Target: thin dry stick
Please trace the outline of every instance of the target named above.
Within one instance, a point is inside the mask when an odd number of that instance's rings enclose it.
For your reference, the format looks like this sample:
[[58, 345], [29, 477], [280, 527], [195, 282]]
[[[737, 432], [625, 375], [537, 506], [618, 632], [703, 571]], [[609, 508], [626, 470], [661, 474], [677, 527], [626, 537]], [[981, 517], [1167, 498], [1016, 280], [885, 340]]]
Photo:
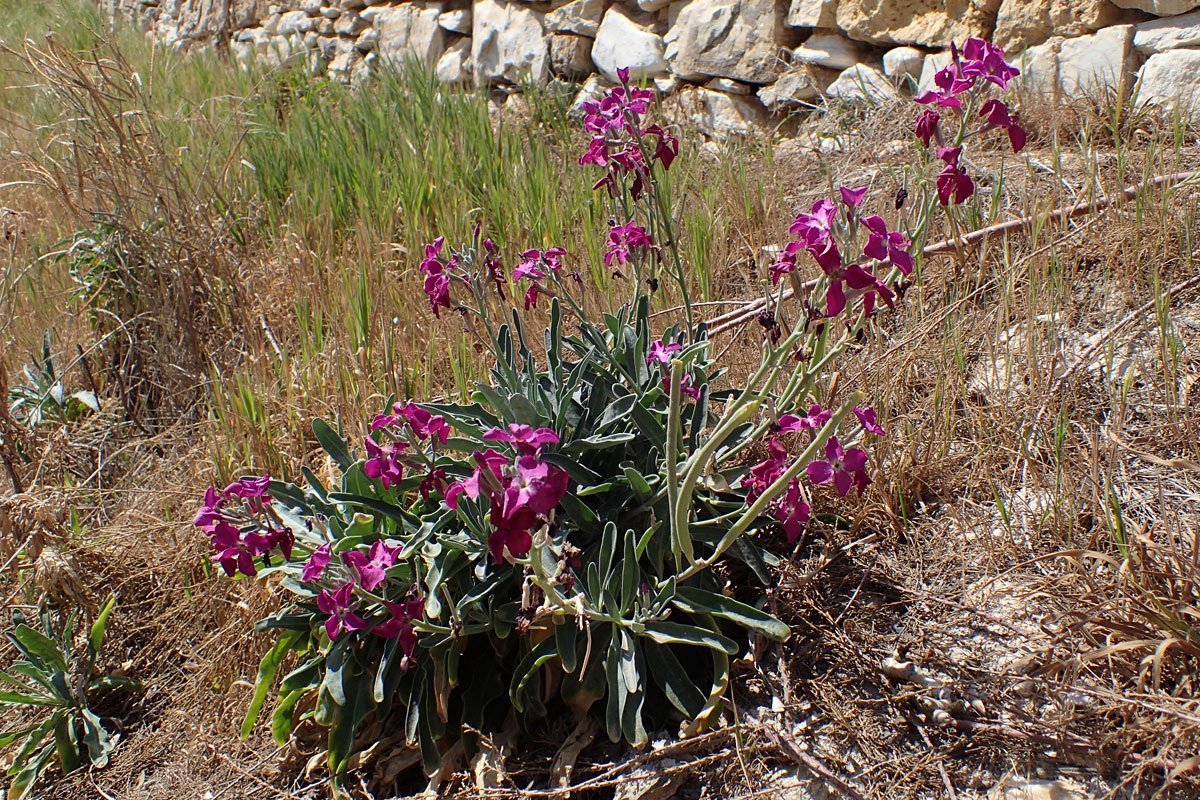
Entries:
[[744, 718], [769, 738], [773, 744], [810, 772], [820, 777], [851, 800], [869, 800], [860, 793], [834, 772], [820, 760], [797, 747], [787, 735], [771, 726], [749, 717]]
[[[996, 224], [927, 246], [921, 252], [927, 257], [955, 251], [964, 246], [974, 244], [987, 238], [1034, 226], [1039, 218], [1035, 216], [1026, 216]], [[738, 309], [719, 316], [709, 321], [709, 337], [714, 336], [741, 325], [754, 318], [767, 302], [766, 298], [757, 298]], [[1105, 196], [1097, 199], [1055, 209], [1050, 212], [1047, 218], [1047, 223], [1056, 224], [1068, 221], [1075, 217], [1104, 210], [1114, 203], [1114, 198]], [[1200, 176], [1200, 171], [1188, 171], [1157, 177], [1145, 183], [1128, 185], [1117, 197], [1124, 201], [1133, 200], [1139, 192], [1151, 188], [1162, 188], [1176, 185]], [[783, 292], [781, 300], [793, 297], [793, 291], [789, 289]], [[806, 291], [810, 290], [815, 282], [803, 284]], [[882, 261], [881, 265], [888, 266], [891, 261]]]

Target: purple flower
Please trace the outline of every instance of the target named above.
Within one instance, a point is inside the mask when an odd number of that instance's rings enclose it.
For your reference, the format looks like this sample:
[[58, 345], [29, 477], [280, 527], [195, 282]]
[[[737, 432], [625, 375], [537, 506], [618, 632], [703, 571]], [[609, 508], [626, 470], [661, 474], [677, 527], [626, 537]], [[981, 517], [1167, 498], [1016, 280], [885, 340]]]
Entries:
[[917, 136], [927, 148], [930, 144], [931, 140], [940, 140], [939, 124], [940, 120], [940, 115], [935, 111], [931, 109], [924, 109], [917, 118], [915, 125], [915, 131]]
[[802, 533], [804, 524], [810, 519], [811, 509], [809, 505], [803, 501], [799, 480], [794, 479], [789, 482], [787, 491], [773, 505], [771, 512], [774, 517], [779, 520], [789, 542], [794, 542]]
[[862, 202], [869, 188], [867, 185], [856, 189], [851, 189], [842, 185], [839, 190], [843, 204], [849, 208], [857, 208]]
[[803, 242], [788, 242], [781, 251], [775, 262], [771, 265], [770, 270], [772, 286], [776, 286], [783, 275], [790, 274], [795, 270], [797, 253], [804, 248]]
[[871, 232], [863, 252], [865, 256], [881, 261], [889, 260], [906, 275], [910, 274], [914, 267], [914, 259], [907, 249], [912, 244], [898, 232], [889, 232], [884, 220], [877, 215], [863, 218], [862, 223]]
[[1026, 133], [1017, 122], [1017, 115], [1010, 115], [1007, 105], [1000, 100], [992, 99], [984, 104], [980, 111], [980, 116], [987, 119], [988, 126], [1005, 128], [1015, 154], [1025, 147], [1027, 138]]
[[567, 490], [569, 483], [569, 477], [566, 472], [543, 462], [533, 455], [522, 455], [517, 462], [517, 472], [505, 491], [504, 507], [513, 509], [526, 506], [537, 514], [546, 514], [556, 507]]
[[607, 268], [612, 268], [614, 260], [621, 266], [627, 265], [632, 250], [636, 248], [644, 248], [655, 251], [659, 250], [651, 241], [643, 228], [630, 221], [624, 225], [614, 226], [610, 229], [604, 261]]
[[[529, 550], [532, 544], [531, 530], [537, 523], [537, 514], [527, 506], [519, 506], [512, 509], [505, 509], [494, 504], [491, 518], [493, 531], [488, 540], [489, 548], [497, 563], [502, 563], [505, 550], [517, 558], [524, 556]], [[499, 508], [500, 514], [496, 513]]]
[[270, 477], [266, 475], [258, 478], [244, 478], [228, 485], [223, 492], [226, 499], [237, 497], [243, 499], [258, 499], [265, 503], [270, 503], [272, 499], [266, 492], [270, 482]]
[[359, 582], [365, 590], [372, 591], [380, 584], [386, 580], [386, 570], [395, 564], [395, 560], [401, 548], [397, 546], [390, 546], [381, 541], [376, 541], [371, 546], [366, 554], [355, 549], [342, 553], [342, 561], [356, 572]]
[[438, 444], [445, 445], [449, 435], [450, 429], [443, 415], [434, 415], [433, 413], [411, 402], [403, 406], [398, 403], [393, 404], [393, 411], [406, 420], [419, 441], [423, 441], [431, 436]]
[[209, 487], [206, 491], [203, 503], [194, 516], [193, 524], [207, 532], [211, 532], [212, 527], [224, 518], [219, 509], [224, 500], [216, 491], [214, 487]]
[[829, 242], [831, 238], [832, 224], [837, 214], [837, 206], [827, 199], [820, 199], [814, 204], [810, 213], [799, 213], [788, 230], [791, 234], [800, 238], [808, 248], [812, 249]]
[[541, 251], [534, 249], [528, 249], [522, 255], [522, 260], [512, 272], [512, 277], [514, 281], [518, 281], [527, 278], [537, 279], [546, 277], [546, 274], [538, 269], [539, 263], [542, 256]]
[[[692, 374], [686, 374], [681, 377], [679, 385], [681, 394], [690, 398], [694, 401], [699, 401], [701, 397], [701, 390], [692, 386]], [[667, 377], [662, 380], [663, 389], [669, 394], [670, 390], [670, 379]]]
[[436, 316], [440, 316], [440, 308], [450, 308], [449, 288], [451, 281], [447, 271], [457, 263], [455, 258], [448, 264], [441, 260], [440, 253], [446, 237], [439, 237], [433, 242], [425, 246], [425, 256], [420, 265], [420, 271], [426, 275], [424, 282], [424, 290], [430, 301], [431, 309]]
[[402, 442], [389, 441], [382, 444], [377, 443], [371, 436], [366, 436], [365, 443], [369, 457], [364, 464], [364, 472], [369, 478], [381, 480], [385, 489], [389, 488], [392, 484], [399, 483], [402, 477], [402, 466], [399, 453], [408, 446]]
[[970, 89], [974, 84], [974, 78], [963, 77], [960, 73], [955, 50], [955, 60], [942, 69], [935, 73], [934, 80], [937, 91], [929, 90], [914, 98], [915, 103], [930, 105], [935, 104], [940, 107], [961, 108], [961, 102], [957, 99], [957, 95]]
[[669, 364], [671, 359], [671, 354], [682, 350], [682, 345], [679, 343], [664, 344], [660, 341], [655, 341], [651, 344], [647, 360], [647, 365], [652, 366], [655, 362], [665, 365]]
[[963, 63], [962, 68], [962, 76], [974, 79], [978, 77], [993, 83], [1002, 89], [1007, 89], [1009, 82], [1021, 73], [1018, 69], [1004, 60], [1004, 50], [981, 38], [973, 37], [967, 39], [962, 50]]
[[457, 509], [457, 498], [459, 494], [466, 494], [469, 499], [477, 499], [487, 490], [489, 483], [499, 484], [503, 476], [503, 468], [510, 463], [510, 457], [490, 449], [482, 452], [476, 450], [472, 456], [477, 465], [471, 476], [466, 479], [454, 482], [447, 488], [444, 498], [446, 505], [452, 509]]
[[643, 136], [653, 136], [657, 138], [652, 154], [652, 159], [657, 160], [661, 163], [665, 171], [669, 169], [679, 152], [679, 144], [677, 138], [666, 133], [660, 126], [656, 124], [642, 130]]
[[814, 484], [819, 485], [832, 482], [840, 495], [845, 496], [854, 486], [858, 487], [860, 496], [865, 487], [871, 483], [865, 468], [867, 456], [865, 452], [856, 448], [844, 451], [836, 437], [831, 437], [826, 444], [825, 452], [826, 460], [814, 460], [807, 465], [808, 478]]
[[447, 475], [444, 469], [439, 468], [435, 468], [428, 473], [419, 486], [419, 492], [423, 500], [429, 501], [431, 494], [435, 491], [444, 494], [447, 488]]
[[818, 404], [813, 404], [805, 417], [799, 417], [788, 414], [780, 417], [777, 424], [780, 432], [794, 432], [806, 429], [818, 429], [824, 426], [833, 416], [832, 410], [825, 410]]
[[856, 407], [852, 410], [865, 430], [873, 434], [880, 436], [886, 436], [885, 430], [877, 423], [876, 414], [873, 408], [864, 409]]
[[318, 596], [317, 602], [319, 610], [329, 615], [324, 625], [328, 636], [331, 640], [335, 639], [343, 629], [350, 631], [360, 630], [366, 627], [367, 623], [353, 611], [358, 605], [358, 601], [352, 602], [353, 584], [347, 582], [334, 592], [327, 590], [322, 590]]
[[375, 626], [370, 632], [388, 639], [399, 637], [401, 647], [405, 655], [405, 660], [410, 659], [417, 643], [417, 636], [412, 621], [421, 618], [424, 614], [424, 598], [415, 598], [402, 603], [383, 601], [383, 605], [389, 613], [389, 617], [386, 621]]
[[331, 549], [332, 543], [327, 542], [316, 549], [305, 563], [303, 569], [301, 577], [302, 582], [310, 582], [319, 579], [331, 560]]
[[773, 436], [768, 442], [769, 457], [751, 467], [748, 474], [742, 478], [741, 485], [747, 492], [747, 503], [752, 503], [766, 491], [786, 470], [786, 463], [787, 453]]
[[546, 428], [533, 429], [530, 425], [515, 423], [507, 425], [507, 430], [499, 428], [492, 428], [483, 434], [482, 439], [486, 441], [495, 441], [506, 442], [515, 444], [520, 452], [528, 454], [536, 454], [544, 443], [557, 443], [561, 440], [552, 429]]
[[953, 148], [938, 148], [937, 155], [947, 164], [938, 175], [936, 183], [939, 202], [943, 205], [948, 205], [952, 198], [955, 203], [960, 204], [970, 197], [974, 191], [974, 184], [964, 171], [957, 165], [962, 150], [962, 146]]

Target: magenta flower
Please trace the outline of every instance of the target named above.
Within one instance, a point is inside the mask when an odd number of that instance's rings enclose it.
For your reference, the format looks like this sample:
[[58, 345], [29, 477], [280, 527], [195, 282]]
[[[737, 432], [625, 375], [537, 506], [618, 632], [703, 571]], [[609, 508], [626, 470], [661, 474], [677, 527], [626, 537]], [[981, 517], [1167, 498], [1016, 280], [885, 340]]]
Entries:
[[752, 503], [766, 491], [787, 469], [786, 461], [787, 453], [773, 436], [768, 442], [769, 457], [751, 467], [748, 474], [742, 478], [741, 485], [747, 492], [747, 502]]
[[807, 473], [812, 484], [821, 485], [832, 481], [839, 494], [844, 496], [856, 485], [860, 494], [871, 481], [865, 470], [867, 455], [862, 449], [853, 448], [844, 451], [837, 438], [832, 436], [826, 444], [825, 452], [826, 460], [814, 460], [807, 465]]
[[203, 503], [194, 516], [193, 525], [210, 533], [213, 526], [224, 519], [219, 509], [224, 500], [216, 491], [214, 487], [209, 487], [206, 491]]
[[560, 442], [559, 436], [551, 429], [547, 428], [534, 429], [528, 425], [517, 423], [508, 424], [507, 430], [496, 428], [490, 429], [483, 434], [482, 439], [486, 441], [496, 441], [513, 443], [521, 453], [534, 454], [540, 450], [542, 444]]
[[881, 217], [875, 215], [861, 219], [864, 226], [871, 232], [863, 252], [867, 257], [882, 261], [889, 260], [906, 275], [910, 274], [915, 266], [912, 255], [908, 252], [911, 242], [898, 232], [889, 232], [885, 222]]
[[862, 202], [869, 188], [867, 185], [856, 189], [851, 189], [844, 186], [840, 186], [839, 191], [843, 204], [849, 208], [856, 209]]
[[419, 493], [424, 501], [429, 501], [432, 493], [436, 492], [444, 494], [447, 488], [447, 475], [444, 469], [439, 468], [435, 468], [428, 473], [419, 486]]
[[804, 246], [803, 242], [796, 241], [786, 244], [770, 268], [772, 286], [776, 286], [783, 276], [791, 273], [795, 270], [797, 254]]
[[980, 116], [987, 120], [987, 126], [1004, 128], [1015, 153], [1019, 152], [1025, 145], [1027, 139], [1026, 132], [1018, 124], [1016, 115], [1011, 115], [1005, 103], [999, 100], [991, 99], [984, 104], [980, 111]]
[[257, 478], [244, 478], [228, 485], [223, 492], [226, 499], [237, 497], [244, 500], [253, 499], [259, 499], [263, 503], [270, 503], [273, 499], [266, 493], [271, 479], [268, 475]]
[[538, 522], [536, 513], [527, 506], [521, 506], [511, 509], [504, 509], [494, 504], [491, 519], [493, 531], [488, 540], [489, 549], [497, 563], [502, 563], [505, 549], [514, 557], [518, 558], [527, 554], [532, 544], [531, 530]]
[[450, 308], [449, 288], [451, 281], [447, 271], [457, 263], [455, 258], [448, 264], [441, 260], [440, 253], [446, 237], [439, 237], [433, 243], [425, 245], [425, 256], [420, 265], [420, 271], [425, 275], [424, 290], [430, 301], [431, 309], [436, 316], [440, 316], [440, 308]]
[[877, 423], [876, 414], [873, 408], [864, 409], [856, 407], [852, 410], [865, 430], [873, 434], [880, 436], [886, 436], [885, 430]]
[[780, 432], [794, 432], [806, 429], [818, 429], [824, 426], [833, 416], [833, 411], [824, 409], [818, 404], [813, 404], [806, 416], [800, 417], [790, 414], [781, 416], [777, 422]]
[[773, 505], [771, 513], [780, 523], [789, 543], [794, 541], [801, 535], [805, 523], [810, 519], [811, 509], [809, 505], [803, 501], [799, 480], [794, 479], [789, 482], [787, 491]]
[[431, 436], [433, 440], [442, 445], [446, 444], [451, 429], [442, 415], [436, 415], [410, 401], [402, 407], [398, 402], [393, 405], [393, 411], [406, 420], [420, 442]]
[[556, 507], [568, 489], [569, 477], [566, 472], [543, 462], [533, 455], [522, 455], [517, 462], [517, 473], [505, 490], [504, 507], [508, 509], [527, 507], [539, 514], [546, 514]]
[[953, 148], [937, 148], [937, 155], [947, 164], [938, 175], [936, 183], [939, 202], [943, 205], [948, 205], [952, 198], [955, 203], [960, 204], [970, 197], [974, 191], [974, 183], [958, 165], [958, 161], [962, 150], [962, 146]]
[[930, 144], [931, 140], [940, 140], [940, 133], [939, 129], [940, 115], [935, 111], [931, 109], [924, 109], [917, 118], [915, 125], [915, 131], [917, 136], [927, 148]]
[[914, 102], [921, 104], [952, 108], [962, 108], [961, 102], [957, 99], [957, 95], [972, 88], [974, 84], [974, 78], [963, 77], [960, 73], [956, 54], [954, 60], [944, 68], [935, 73], [934, 80], [937, 90], [929, 90], [914, 98]]
[[837, 213], [837, 207], [829, 200], [823, 198], [815, 202], [810, 213], [799, 213], [788, 230], [791, 234], [799, 238], [809, 250], [822, 249], [821, 245], [831, 242], [832, 225]]
[[1004, 60], [1004, 50], [981, 38], [972, 37], [967, 39], [962, 50], [962, 73], [964, 77], [973, 79], [977, 77], [993, 83], [1002, 89], [1007, 89], [1009, 82], [1021, 73], [1018, 69]]
[[455, 482], [448, 487], [444, 496], [445, 504], [452, 509], [457, 509], [457, 498], [459, 494], [466, 494], [469, 499], [477, 499], [493, 484], [498, 487], [503, 476], [503, 468], [511, 462], [509, 456], [490, 449], [482, 452], [476, 450], [472, 455], [476, 463], [476, 467], [471, 476], [466, 479]]
[[643, 228], [630, 221], [624, 225], [614, 226], [610, 229], [604, 261], [606, 267], [612, 268], [614, 260], [621, 266], [625, 266], [628, 262], [632, 250], [642, 248], [657, 252], [658, 248], [651, 241]]
[[327, 634], [331, 640], [335, 639], [343, 629], [350, 631], [360, 630], [366, 627], [367, 623], [353, 611], [358, 605], [358, 601], [352, 602], [353, 584], [347, 582], [334, 592], [327, 590], [322, 590], [318, 596], [317, 602], [319, 610], [329, 615], [324, 625]]
[[210, 532], [210, 543], [216, 551], [212, 559], [221, 565], [227, 576], [232, 577], [239, 572], [249, 577], [254, 577], [257, 573], [254, 563], [254, 558], [267, 552], [269, 546], [265, 537], [253, 532], [243, 535], [235, 526], [224, 519], [214, 524]]
[[[694, 401], [699, 401], [702, 393], [700, 389], [692, 386], [692, 374], [685, 374], [680, 379], [679, 386], [681, 394], [690, 398]], [[669, 377], [665, 377], [661, 383], [665, 392], [670, 393], [670, 381]]]
[[402, 477], [402, 463], [400, 459], [400, 452], [408, 447], [405, 442], [388, 441], [382, 444], [377, 443], [371, 436], [366, 436], [365, 441], [366, 449], [369, 457], [364, 464], [364, 472], [369, 478], [381, 480], [385, 489], [389, 488], [393, 484], [399, 483]]
[[424, 598], [415, 598], [402, 603], [383, 601], [383, 605], [389, 613], [389, 617], [386, 621], [375, 626], [370, 632], [388, 639], [399, 637], [400, 645], [405, 655], [406, 660], [411, 658], [417, 643], [417, 636], [412, 622], [424, 616]]
[[358, 577], [358, 581], [366, 591], [372, 591], [380, 584], [386, 580], [386, 570], [394, 565], [401, 548], [397, 546], [390, 546], [381, 541], [376, 541], [370, 546], [369, 551], [365, 554], [357, 550], [352, 550], [342, 553], [342, 561], [354, 570]]
[[642, 130], [643, 137], [651, 136], [656, 137], [656, 142], [652, 152], [652, 160], [657, 160], [662, 164], [664, 171], [668, 171], [679, 152], [679, 144], [677, 138], [666, 133], [660, 126], [656, 124]]
[[[292, 551], [295, 541], [294, 535], [287, 528], [276, 528], [268, 530], [266, 537], [266, 549], [263, 554], [268, 555], [270, 550], [278, 548], [283, 556], [284, 560], [290, 560]], [[267, 562], [269, 566], [269, 557]]]
[[331, 549], [332, 543], [327, 542], [316, 549], [305, 563], [303, 569], [301, 577], [302, 582], [310, 582], [319, 579], [331, 560]]
[[671, 358], [671, 354], [682, 350], [682, 345], [679, 343], [664, 344], [660, 341], [655, 341], [651, 344], [647, 360], [647, 365], [652, 366], [656, 362], [663, 365], [669, 365]]

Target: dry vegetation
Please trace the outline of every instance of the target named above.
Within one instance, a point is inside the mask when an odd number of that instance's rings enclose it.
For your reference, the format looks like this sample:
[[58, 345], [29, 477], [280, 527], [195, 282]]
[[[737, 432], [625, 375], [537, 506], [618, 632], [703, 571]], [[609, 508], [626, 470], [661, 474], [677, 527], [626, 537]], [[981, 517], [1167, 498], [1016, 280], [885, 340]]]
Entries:
[[[463, 394], [483, 365], [453, 321], [435, 322], [420, 295], [412, 252], [439, 233], [464, 236], [478, 211], [505, 250], [560, 242], [584, 264], [598, 264], [604, 225], [574, 158], [567, 94], [533, 91], [513, 113], [490, 113], [486, 96], [445, 96], [427, 79], [389, 77], [362, 96], [283, 73], [242, 76], [213, 54], [178, 59], [127, 33], [97, 38], [98, 16], [67, 3], [1, 3], [0, 174], [0, 393], [30, 382], [23, 371], [49, 331], [56, 374], [70, 391], [94, 389], [103, 410], [33, 426], [0, 403], [0, 551], [7, 605], [29, 608], [44, 600], [93, 608], [112, 591], [120, 598], [106, 657], [147, 689], [103, 708], [125, 733], [109, 768], [53, 778], [43, 797], [323, 797], [315, 730], [280, 751], [262, 729], [242, 743], [236, 733], [264, 643], [247, 630], [276, 599], [261, 584], [218, 580], [189, 518], [204, 487], [243, 472], [326, 470], [307, 426], [312, 417], [336, 415], [356, 431], [389, 393], [423, 399]], [[1072, 779], [1098, 796], [1195, 798], [1200, 732], [1200, 386], [1200, 194], [1193, 184], [1143, 188], [1126, 202], [1119, 190], [1200, 164], [1193, 130], [1102, 102], [1052, 110], [1026, 103], [1034, 133], [1028, 159], [989, 155], [977, 162], [990, 213], [976, 227], [1027, 216], [1029, 226], [926, 259], [901, 308], [841, 366], [840, 385], [869, 391], [894, 432], [877, 451], [877, 481], [863, 500], [827, 508], [794, 550], [768, 602], [793, 629], [791, 641], [739, 664], [735, 725], [647, 756], [596, 743], [579, 756], [574, 797], [608, 797], [633, 768], [668, 757], [691, 774], [679, 797], [776, 796], [781, 775], [808, 757], [868, 798], [979, 797], [1009, 774]], [[757, 297], [763, 247], [782, 242], [792, 215], [837, 184], [873, 183], [873, 198], [890, 198], [910, 177], [909, 109], [833, 110], [807, 123], [821, 149], [782, 140], [713, 147], [689, 131], [677, 184], [687, 194], [686, 247], [707, 317]], [[375, 725], [358, 779], [364, 796], [403, 796], [425, 786], [391, 730]], [[542, 780], [570, 725], [554, 720], [509, 758], [502, 797]], [[759, 329], [750, 323], [726, 331], [724, 361], [736, 372], [755, 363]], [[1054, 225], [1049, 210], [1106, 197], [1120, 200], [1104, 211]], [[612, 276], [592, 270], [593, 302], [611, 303]], [[480, 796], [467, 774], [447, 779], [443, 792]], [[786, 724], [755, 724], [776, 701]], [[675, 301], [661, 298], [664, 324]]]

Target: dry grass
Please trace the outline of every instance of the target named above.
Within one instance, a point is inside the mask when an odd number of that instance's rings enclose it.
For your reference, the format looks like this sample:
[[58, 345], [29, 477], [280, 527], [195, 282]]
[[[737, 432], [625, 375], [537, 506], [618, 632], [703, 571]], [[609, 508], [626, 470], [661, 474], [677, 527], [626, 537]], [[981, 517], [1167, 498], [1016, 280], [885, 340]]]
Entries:
[[[787, 735], [870, 798], [980, 796], [1008, 773], [1073, 777], [1099, 795], [1193, 797], [1200, 727], [1196, 680], [1200, 643], [1200, 420], [1195, 413], [1200, 346], [1200, 292], [1167, 290], [1200, 275], [1200, 193], [1191, 187], [1151, 193], [1061, 228], [1045, 224], [925, 263], [903, 306], [842, 363], [838, 391], [868, 390], [892, 432], [877, 452], [877, 480], [863, 503], [821, 501], [822, 520], [793, 551], [768, 602], [795, 630], [790, 642], [739, 665], [737, 711], [762, 719], [773, 698], [785, 708]], [[274, 600], [263, 585], [218, 581], [189, 522], [195, 499], [209, 483], [246, 469], [294, 475], [301, 463], [324, 471], [306, 427], [313, 416], [340, 415], [352, 431], [389, 395], [458, 395], [481, 370], [477, 357], [453, 322], [436, 323], [420, 303], [409, 251], [438, 232], [463, 202], [434, 191], [419, 214], [366, 214], [345, 225], [327, 198], [297, 194], [272, 207], [242, 162], [257, 100], [277, 97], [290, 80], [218, 78], [244, 95], [166, 106], [173, 66], [158, 64], [158, 90], [133, 75], [148, 62], [139, 44], [79, 53], [54, 43], [21, 48], [4, 61], [39, 100], [30, 113], [9, 96], [2, 111], [8, 133], [1, 166], [5, 233], [0, 309], [8, 381], [19, 380], [24, 354], [55, 328], [72, 389], [97, 381], [106, 411], [80, 423], [30, 430], [0, 415], [5, 487], [0, 512], [7, 547], [51, 530], [2, 585], [12, 604], [30, 605], [43, 595], [88, 605], [115, 591], [121, 600], [108, 655], [149, 687], [143, 696], [108, 711], [126, 730], [111, 767], [57, 780], [53, 797], [308, 797], [325, 793], [321, 774], [304, 768], [319, 747], [310, 730], [280, 753], [261, 729], [241, 744], [237, 729], [263, 642], [249, 627]], [[679, 179], [687, 196], [699, 294], [714, 302], [755, 298], [760, 247], [783, 241], [790, 216], [839, 183], [871, 182], [882, 198], [913, 180], [906, 110], [834, 111], [814, 126], [841, 149], [821, 156], [793, 142], [753, 143], [697, 153]], [[1101, 103], [1054, 111], [1027, 107], [1036, 134], [1028, 161], [1005, 158], [1004, 184], [980, 225], [1097, 198], [1154, 175], [1196, 168], [1194, 132]], [[693, 771], [680, 796], [760, 797], [793, 759], [750, 723], [662, 753]], [[573, 177], [553, 177], [569, 161], [550, 94], [486, 140], [505, 154], [506, 187], [553, 179], [562, 197], [581, 198]], [[502, 797], [540, 779], [571, 725], [555, 719], [511, 756]], [[582, 200], [546, 227], [509, 233], [514, 242], [561, 233], [571, 252], [592, 253], [600, 225]], [[595, 782], [573, 797], [610, 797], [629, 753], [605, 744], [585, 749], [574, 777]], [[78, 231], [91, 231], [105, 273], [83, 296], [65, 258], [42, 257]], [[400, 746], [381, 746], [364, 759], [361, 789], [383, 797], [424, 787], [410, 771], [391, 784], [379, 777], [406, 758]], [[752, 325], [726, 333], [724, 358], [734, 376], [756, 364], [759, 331]], [[451, 796], [481, 796], [465, 772], [442, 787]], [[884, 670], [886, 658], [912, 661], [916, 681]], [[977, 151], [976, 167], [998, 175], [1001, 153]], [[446, 176], [447, 184], [482, 192], [477, 175]], [[476, 119], [484, 101], [462, 98], [462, 119]], [[510, 150], [524, 138], [545, 143], [546, 153]], [[1150, 311], [1112, 332], [1113, 323], [1150, 302]], [[598, 283], [589, 302], [613, 302], [610, 287]], [[516, 219], [531, 211], [516, 204], [498, 209]]]

